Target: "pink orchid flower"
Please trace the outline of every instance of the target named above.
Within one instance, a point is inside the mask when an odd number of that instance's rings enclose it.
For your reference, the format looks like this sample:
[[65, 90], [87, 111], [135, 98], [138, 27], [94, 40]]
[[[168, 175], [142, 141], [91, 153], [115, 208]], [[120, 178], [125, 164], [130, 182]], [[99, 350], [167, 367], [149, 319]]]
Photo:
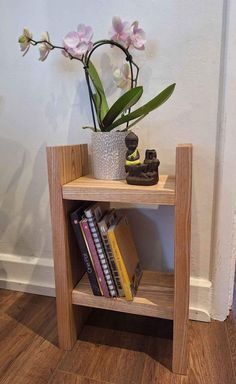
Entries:
[[132, 23], [132, 31], [129, 38], [130, 40], [130, 45], [131, 45], [135, 48], [141, 50], [145, 49], [145, 48], [144, 44], [146, 43], [145, 34], [145, 32], [140, 28], [138, 28], [138, 21], [136, 21]]
[[65, 36], [64, 41], [64, 46], [70, 54], [80, 59], [81, 59], [84, 54], [88, 51], [92, 49], [93, 44], [92, 44], [91, 40], [93, 36], [93, 32], [91, 27], [82, 24], [78, 25], [77, 31], [74, 31], [70, 32]]
[[127, 22], [126, 21], [124, 22], [121, 21], [120, 17], [115, 16], [112, 20], [112, 27], [110, 31], [110, 38], [114, 41], [122, 44], [128, 46], [129, 42], [129, 38], [131, 31], [131, 25]]
[[122, 89], [123, 90], [128, 90], [126, 89], [130, 88], [131, 82], [131, 80], [129, 76], [130, 74], [130, 68], [128, 63], [124, 63], [120, 68], [115, 68], [114, 72], [113, 73], [114, 82], [115, 82], [117, 87]]
[[48, 56], [49, 52], [53, 49], [52, 48], [49, 44], [46, 43], [49, 42], [50, 44], [50, 40], [48, 32], [43, 32], [41, 36], [41, 40], [46, 42], [39, 44], [39, 51], [40, 55], [39, 60], [41, 61], [45, 61]]

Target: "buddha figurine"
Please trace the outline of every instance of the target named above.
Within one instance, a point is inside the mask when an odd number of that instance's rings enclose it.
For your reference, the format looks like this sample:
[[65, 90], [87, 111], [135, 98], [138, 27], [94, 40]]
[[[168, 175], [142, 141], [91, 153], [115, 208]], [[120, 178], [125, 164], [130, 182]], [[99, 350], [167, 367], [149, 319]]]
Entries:
[[141, 163], [138, 148], [138, 137], [134, 132], [129, 132], [125, 139], [125, 143], [128, 149], [126, 155], [125, 169], [127, 173], [126, 180], [128, 184], [137, 185], [153, 185], [157, 183], [159, 179], [158, 174], [158, 167], [160, 163], [157, 157], [155, 150], [146, 150], [146, 153], [144, 163]]
[[126, 166], [133, 165], [140, 165], [141, 163], [139, 159], [140, 157], [139, 152], [137, 148], [138, 144], [138, 137], [135, 133], [131, 132], [128, 132], [130, 133], [126, 136], [125, 141], [126, 146], [128, 149], [126, 155]]

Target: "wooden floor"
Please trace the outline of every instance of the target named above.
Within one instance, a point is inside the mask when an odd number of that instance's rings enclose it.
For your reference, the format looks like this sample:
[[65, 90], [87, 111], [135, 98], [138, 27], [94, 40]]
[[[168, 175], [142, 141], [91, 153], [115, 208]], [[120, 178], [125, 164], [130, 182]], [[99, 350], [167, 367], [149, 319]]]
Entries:
[[227, 320], [223, 323], [215, 321], [210, 323], [190, 322], [190, 337], [189, 341], [190, 351], [188, 375], [184, 376], [173, 375], [170, 370], [172, 322], [168, 321], [98, 310], [94, 310], [73, 350], [69, 352], [63, 352], [58, 348], [56, 326], [55, 299], [46, 297], [4, 290], [0, 290], [0, 383], [11, 384], [102, 384], [110, 383], [125, 384], [236, 384], [236, 305]]

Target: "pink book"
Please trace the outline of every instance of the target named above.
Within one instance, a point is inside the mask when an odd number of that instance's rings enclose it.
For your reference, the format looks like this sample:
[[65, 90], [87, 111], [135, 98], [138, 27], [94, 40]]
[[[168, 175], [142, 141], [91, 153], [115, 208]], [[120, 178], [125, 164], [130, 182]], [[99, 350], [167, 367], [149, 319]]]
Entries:
[[85, 238], [92, 260], [93, 264], [102, 292], [105, 297], [110, 297], [109, 291], [106, 282], [103, 271], [101, 267], [99, 258], [97, 252], [89, 226], [86, 218], [83, 218], [80, 222], [82, 230], [84, 234]]

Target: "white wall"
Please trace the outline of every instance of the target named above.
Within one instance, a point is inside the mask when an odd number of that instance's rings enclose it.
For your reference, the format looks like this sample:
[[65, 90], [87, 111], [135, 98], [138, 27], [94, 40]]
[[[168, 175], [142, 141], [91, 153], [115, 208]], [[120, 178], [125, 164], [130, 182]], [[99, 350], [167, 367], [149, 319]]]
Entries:
[[225, 3], [222, 55], [221, 82], [221, 95], [219, 107], [218, 122], [218, 143], [216, 153], [215, 205], [214, 213], [213, 217], [214, 221], [214, 228], [212, 246], [212, 254], [211, 277], [213, 284], [212, 307], [211, 313], [213, 318], [220, 320], [224, 320], [228, 313], [233, 301], [233, 292], [235, 272], [236, 248], [236, 171], [235, 167], [236, 157], [235, 147], [236, 141], [236, 131], [235, 127], [236, 117], [235, 103], [236, 95], [236, 75], [235, 71], [236, 63], [236, 31], [235, 27], [236, 19], [236, 1], [230, 0]]
[[[174, 171], [175, 147], [178, 143], [191, 142], [194, 148], [191, 276], [209, 284], [209, 275], [216, 139], [222, 19], [223, 0], [175, 1], [140, 0], [136, 1], [74, 0], [69, 1], [57, 0], [34, 2], [26, 0], [20, 4], [15, 0], [1, 0], [0, 20], [1, 57], [0, 115], [1, 145], [0, 152], [0, 200], [0, 253], [40, 259], [51, 258], [51, 243], [45, 151], [45, 145], [90, 142], [90, 132], [82, 130], [81, 126], [92, 123], [82, 69], [78, 62], [69, 62], [58, 52], [52, 52], [45, 63], [39, 62], [37, 48], [32, 48], [23, 59], [20, 54], [17, 40], [24, 26], [28, 26], [36, 38], [45, 30], [49, 31], [53, 42], [60, 43], [63, 36], [82, 22], [93, 27], [95, 40], [106, 37], [113, 15], [119, 15], [124, 19], [131, 21], [137, 19], [146, 32], [148, 40], [146, 51], [133, 54], [140, 67], [140, 84], [144, 85], [144, 100], [148, 100], [170, 83], [177, 82], [176, 92], [166, 104], [141, 121], [137, 130], [141, 147], [157, 147], [162, 173]], [[157, 224], [161, 230], [159, 242], [168, 255], [169, 237], [165, 237], [163, 228], [166, 222], [171, 232], [172, 211], [162, 208], [159, 212], [159, 220]], [[97, 64], [108, 60], [106, 55], [97, 58]], [[7, 274], [7, 269], [4, 265], [1, 272]], [[159, 264], [169, 265], [169, 257], [167, 261]]]

